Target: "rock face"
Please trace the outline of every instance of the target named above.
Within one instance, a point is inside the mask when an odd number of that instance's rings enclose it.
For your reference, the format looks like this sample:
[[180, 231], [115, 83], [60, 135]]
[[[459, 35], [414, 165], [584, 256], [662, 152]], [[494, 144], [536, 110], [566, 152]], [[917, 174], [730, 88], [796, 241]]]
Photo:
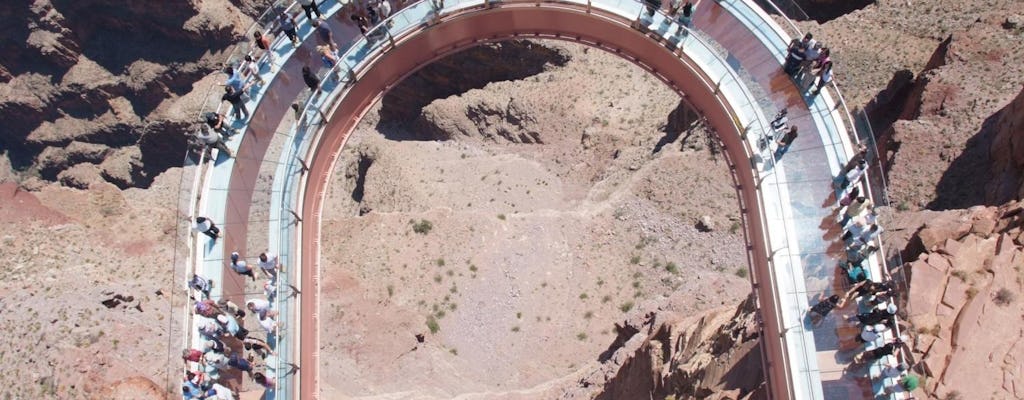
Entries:
[[753, 398], [764, 382], [758, 344], [759, 334], [755, 318], [755, 299], [751, 296], [734, 310], [721, 310], [684, 318], [670, 313], [652, 313], [634, 318], [616, 326], [618, 336], [604, 355], [600, 368], [579, 379], [580, 391], [567, 393], [564, 399], [597, 399], [656, 398], [736, 400]]
[[986, 191], [989, 201], [996, 203], [1001, 203], [1015, 199], [1019, 200], [1024, 198], [1024, 89], [1012, 102], [1000, 111], [998, 120], [994, 128], [996, 133], [990, 148], [990, 153], [992, 161], [992, 179], [989, 183]]
[[33, 2], [2, 2], [0, 12], [6, 22], [0, 29], [6, 39], [0, 47], [0, 114], [5, 116], [0, 142], [12, 166], [28, 175], [81, 188], [81, 179], [62, 179], [62, 173], [84, 163], [95, 166], [76, 169], [99, 170], [101, 178], [120, 187], [148, 187], [155, 175], [181, 162], [184, 152], [184, 130], [199, 112], [194, 99], [178, 97], [192, 91], [194, 82], [218, 68], [223, 52], [253, 20], [227, 1], [174, 0], [148, 4], [111, 0], [66, 1], [42, 0]]
[[899, 216], [892, 231], [913, 232], [889, 244], [904, 249], [904, 259], [911, 260], [903, 267], [910, 283], [903, 310], [917, 336], [913, 348], [918, 372], [928, 377], [925, 390], [932, 398], [951, 398], [956, 391], [963, 398], [1024, 398], [1024, 382], [1018, 372], [1024, 359], [1024, 345], [1018, 324], [1006, 322], [1018, 320], [1024, 309], [1024, 304], [1017, 299], [1024, 288], [1024, 228], [1024, 204], [1015, 201], [1000, 207], [980, 207], [959, 211], [908, 213]]

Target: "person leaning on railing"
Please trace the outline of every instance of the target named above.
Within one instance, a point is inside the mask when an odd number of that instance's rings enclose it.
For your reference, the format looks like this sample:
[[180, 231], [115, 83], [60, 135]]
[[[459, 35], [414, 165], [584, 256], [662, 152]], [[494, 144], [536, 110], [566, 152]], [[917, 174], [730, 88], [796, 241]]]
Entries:
[[229, 158], [233, 158], [234, 156], [231, 150], [227, 147], [222, 138], [221, 135], [211, 130], [209, 126], [204, 124], [200, 126], [199, 130], [195, 135], [198, 140], [209, 148], [214, 148], [225, 154]]

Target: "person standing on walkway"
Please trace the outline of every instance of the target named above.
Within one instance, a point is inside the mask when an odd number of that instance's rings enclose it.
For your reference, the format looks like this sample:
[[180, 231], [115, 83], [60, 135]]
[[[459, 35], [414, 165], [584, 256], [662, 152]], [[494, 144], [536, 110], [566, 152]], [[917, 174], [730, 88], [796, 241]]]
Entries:
[[309, 66], [303, 66], [302, 71], [302, 76], [305, 83], [314, 94], [317, 92], [320, 86], [320, 80], [311, 70]]
[[252, 299], [247, 302], [247, 307], [249, 311], [261, 319], [267, 316], [271, 316], [272, 317], [277, 315], [276, 311], [272, 309], [272, 305], [269, 301], [262, 299]]
[[265, 82], [262, 78], [260, 72], [260, 68], [258, 64], [252, 57], [253, 56], [247, 54], [244, 58], [245, 62], [241, 68], [245, 71], [251, 81], [256, 83], [261, 86], [265, 86]]
[[215, 241], [222, 236], [220, 229], [217, 227], [213, 221], [205, 217], [197, 217], [192, 225], [192, 229], [196, 232], [202, 233], [206, 235]]
[[213, 281], [205, 278], [197, 274], [193, 274], [191, 278], [188, 283], [189, 287], [202, 293], [204, 299], [210, 298], [210, 292], [213, 286]]
[[777, 143], [778, 146], [774, 155], [776, 159], [780, 158], [787, 152], [789, 148], [798, 136], [798, 130], [797, 126], [793, 125], [790, 128]]
[[838, 224], [845, 227], [850, 220], [861, 215], [864, 211], [869, 210], [873, 207], [873, 202], [862, 195], [853, 200], [849, 206], [848, 205], [843, 217]]
[[258, 266], [265, 276], [276, 281], [277, 277], [277, 273], [279, 266], [279, 262], [276, 254], [264, 252], [259, 255], [258, 260], [259, 258]]
[[302, 8], [308, 20], [315, 21], [311, 14], [315, 13], [319, 19], [324, 19], [315, 0], [298, 0], [298, 2]]
[[842, 172], [844, 175], [848, 173], [859, 165], [863, 161], [867, 159], [868, 151], [868, 147], [862, 143], [858, 144], [857, 151], [848, 161], [844, 166]]
[[677, 36], [683, 34], [683, 35], [688, 34], [692, 24], [692, 15], [696, 6], [697, 5], [687, 0], [675, 14], [679, 25], [675, 34]]
[[281, 31], [287, 36], [292, 43], [294, 47], [298, 47], [300, 43], [296, 28], [298, 24], [297, 23], [294, 16], [289, 13], [285, 10], [282, 10], [278, 16], [278, 20]]
[[271, 46], [272, 40], [269, 35], [265, 35], [260, 31], [258, 30], [253, 32], [253, 41], [256, 47], [260, 49], [262, 53], [266, 53], [268, 60], [272, 70], [276, 62], [276, 58]]
[[802, 62], [803, 62], [805, 49], [803, 46], [803, 42], [797, 39], [793, 39], [790, 43], [787, 50], [787, 56], [783, 66], [784, 72], [792, 77], [796, 75]]
[[824, 64], [823, 68], [819, 71], [818, 76], [818, 80], [816, 88], [812, 89], [812, 94], [815, 95], [819, 94], [824, 87], [833, 80], [832, 71], [832, 67], [833, 63], [829, 61]]
[[851, 185], [856, 185], [865, 173], [867, 168], [866, 161], [862, 159], [854, 169], [842, 175], [838, 178], [837, 189], [844, 190]]
[[232, 106], [232, 113], [236, 121], [241, 121], [243, 122], [249, 119], [250, 114], [245, 104], [246, 98], [243, 91], [236, 91], [230, 86], [224, 86], [225, 92], [221, 100], [229, 102]]
[[232, 66], [229, 65], [224, 68], [223, 72], [229, 77], [224, 84], [225, 86], [229, 86], [238, 91], [242, 91], [245, 83], [242, 75], [240, 71], [236, 71]]
[[321, 21], [313, 20], [312, 25], [315, 29], [315, 31], [318, 41], [320, 44], [329, 46], [332, 52], [337, 52], [338, 46], [334, 39], [333, 32], [328, 25], [320, 22]]
[[231, 150], [225, 144], [220, 134], [212, 131], [211, 130], [208, 125], [201, 125], [199, 130], [195, 135], [198, 140], [210, 148], [214, 148], [218, 150], [229, 158], [233, 158], [234, 156]]
[[239, 253], [233, 252], [230, 258], [231, 259], [230, 264], [231, 269], [239, 275], [248, 276], [254, 281], [256, 280], [255, 275], [251, 266], [247, 265], [246, 261], [240, 259]]
[[[379, 6], [378, 6], [381, 18], [385, 20], [390, 16], [392, 12], [392, 8], [390, 2], [387, 0], [380, 0]], [[390, 27], [393, 21], [388, 21], [388, 26]]]

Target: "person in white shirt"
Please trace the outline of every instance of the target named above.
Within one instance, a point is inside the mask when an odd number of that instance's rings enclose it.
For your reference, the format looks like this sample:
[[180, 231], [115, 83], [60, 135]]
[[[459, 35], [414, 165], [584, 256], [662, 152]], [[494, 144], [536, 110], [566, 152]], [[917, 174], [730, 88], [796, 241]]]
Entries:
[[270, 278], [276, 281], [279, 264], [278, 258], [276, 254], [264, 252], [259, 255], [259, 262], [257, 263], [260, 269], [263, 273], [265, 277]]
[[197, 217], [192, 225], [192, 229], [196, 232], [202, 233], [208, 236], [215, 241], [222, 236], [220, 231], [218, 227], [214, 224], [212, 220], [204, 217]]
[[261, 319], [266, 316], [276, 316], [278, 312], [272, 310], [270, 302], [266, 300], [262, 299], [255, 299], [247, 301], [247, 308], [253, 313], [257, 315]]
[[195, 135], [198, 141], [204, 144], [208, 147], [217, 149], [221, 152], [227, 155], [228, 158], [233, 158], [233, 153], [226, 145], [221, 137], [218, 133], [211, 131], [207, 125], [202, 125], [200, 129]]

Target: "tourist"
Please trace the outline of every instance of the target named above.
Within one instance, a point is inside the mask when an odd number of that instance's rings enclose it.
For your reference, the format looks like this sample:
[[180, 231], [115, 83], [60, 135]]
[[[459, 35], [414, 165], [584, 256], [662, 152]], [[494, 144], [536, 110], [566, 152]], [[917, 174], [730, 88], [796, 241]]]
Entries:
[[314, 12], [320, 20], [324, 18], [320, 11], [318, 6], [315, 0], [297, 0], [303, 10], [308, 20], [313, 21], [317, 21], [311, 16]]
[[230, 301], [225, 298], [221, 298], [217, 303], [219, 307], [223, 310], [225, 310], [237, 318], [244, 318], [246, 314], [241, 308], [234, 303]]
[[320, 84], [320, 79], [312, 72], [308, 66], [303, 66], [302, 71], [303, 80], [309, 89], [315, 94], [319, 88]]
[[832, 80], [832, 61], [827, 61], [824, 66], [819, 72], [818, 77], [818, 82], [816, 88], [812, 90], [812, 94], [817, 95], [822, 89], [825, 86]]
[[338, 60], [337, 55], [333, 52], [329, 46], [325, 45], [318, 45], [316, 49], [321, 58], [323, 64], [329, 71], [337, 64]]
[[294, 47], [298, 47], [300, 43], [296, 28], [298, 24], [297, 23], [294, 16], [290, 14], [285, 10], [282, 10], [278, 16], [278, 20], [281, 31], [287, 36], [292, 43]]
[[859, 216], [866, 211], [872, 209], [873, 205], [872, 201], [863, 196], [859, 196], [851, 202], [849, 206], [847, 206], [843, 216], [839, 223], [840, 226], [845, 226], [851, 219]]
[[896, 305], [888, 302], [879, 305], [867, 313], [857, 314], [847, 318], [848, 321], [858, 320], [863, 325], [873, 325], [883, 323], [889, 323], [895, 315], [898, 309]]
[[867, 146], [862, 143], [860, 143], [857, 148], [857, 152], [850, 158], [843, 168], [842, 174], [844, 175], [850, 172], [860, 164], [862, 160], [866, 160], [868, 154], [868, 150]]
[[262, 328], [270, 335], [276, 335], [280, 328], [280, 324], [269, 315], [265, 315], [260, 318], [259, 322]]
[[189, 287], [196, 290], [201, 292], [204, 298], [209, 298], [213, 285], [213, 281], [205, 278], [197, 274], [193, 274], [191, 279], [189, 281]]
[[228, 366], [236, 369], [240, 371], [244, 372], [251, 377], [253, 372], [253, 367], [251, 363], [246, 359], [242, 357], [237, 354], [232, 354], [228, 359]]
[[675, 12], [676, 18], [679, 25], [675, 33], [676, 36], [684, 34], [688, 34], [692, 24], [692, 15], [696, 5], [689, 1], [687, 1], [680, 9]]
[[890, 342], [870, 350], [865, 351], [854, 358], [854, 362], [860, 363], [861, 362], [872, 362], [888, 355], [898, 355], [901, 350], [901, 346], [909, 339], [905, 336], [898, 337], [900, 338], [895, 338]]
[[881, 378], [884, 379], [888, 379], [897, 378], [903, 375], [909, 369], [909, 365], [905, 362], [890, 362], [885, 364], [883, 368], [879, 373], [872, 376], [873, 379]]
[[266, 316], [276, 316], [277, 312], [271, 308], [271, 304], [269, 301], [261, 299], [252, 299], [247, 302], [247, 307], [249, 311], [256, 315], [261, 319]]
[[196, 135], [196, 139], [211, 149], [216, 149], [223, 154], [230, 158], [234, 157], [233, 153], [227, 146], [220, 134], [210, 130], [209, 125], [202, 125]]
[[194, 307], [195, 313], [208, 318], [215, 318], [223, 312], [221, 310], [213, 300], [209, 299], [204, 299], [196, 302]]
[[829, 314], [833, 309], [837, 307], [841, 308], [845, 305], [846, 299], [836, 295], [832, 295], [826, 298], [825, 298], [823, 293], [818, 295], [818, 301], [815, 305], [811, 307], [808, 313], [811, 319], [812, 325], [818, 326]]
[[227, 126], [225, 115], [211, 111], [204, 114], [203, 119], [207, 126], [212, 129], [226, 139], [233, 135], [235, 131]]
[[871, 243], [873, 240], [877, 239], [883, 230], [878, 224], [872, 224], [869, 228], [865, 230], [858, 236], [857, 240], [858, 240], [865, 244]]
[[224, 354], [215, 352], [206, 352], [203, 357], [205, 366], [214, 368], [218, 370], [224, 370], [228, 368], [228, 358]]
[[878, 339], [886, 332], [890, 329], [888, 325], [884, 324], [876, 324], [872, 325], [865, 325], [863, 328], [861, 333], [856, 339], [864, 343], [874, 343]]
[[827, 62], [831, 62], [830, 53], [830, 49], [827, 47], [822, 47], [819, 55], [814, 67], [818, 69], [822, 68]]
[[244, 332], [243, 331], [237, 320], [233, 317], [225, 314], [220, 314], [222, 315], [217, 315], [216, 320], [221, 326], [226, 334], [243, 340], [246, 335], [240, 334]]
[[252, 57], [253, 56], [247, 54], [243, 57], [245, 61], [242, 68], [246, 71], [246, 73], [250, 79], [261, 86], [264, 86], [266, 82], [262, 78], [260, 72], [260, 68], [258, 64]]
[[804, 58], [799, 67], [798, 77], [801, 77], [800, 82], [801, 88], [806, 88], [812, 86], [814, 82], [814, 74], [812, 72], [813, 67], [820, 55], [822, 46], [820, 42], [813, 42], [813, 44], [806, 46], [804, 54]]
[[257, 372], [252, 375], [254, 382], [268, 390], [273, 390], [276, 386], [276, 379], [265, 376], [262, 372]]
[[202, 233], [208, 236], [215, 241], [222, 236], [220, 229], [217, 227], [213, 221], [205, 217], [197, 217], [192, 225], [192, 229], [196, 232]]
[[891, 394], [907, 392], [911, 392], [919, 387], [919, 378], [915, 375], [911, 374], [907, 374], [900, 379], [896, 384], [888, 386], [885, 390], [886, 394]]
[[230, 266], [233, 271], [240, 275], [249, 276], [254, 282], [256, 279], [255, 275], [251, 266], [247, 265], [246, 261], [240, 259], [239, 253], [233, 252], [230, 257]]
[[200, 350], [196, 349], [184, 349], [182, 353], [182, 359], [187, 362], [192, 362], [201, 363], [203, 360], [203, 356], [204, 352]]
[[197, 323], [197, 327], [201, 335], [206, 339], [217, 339], [224, 335], [223, 329], [219, 323], [215, 320], [206, 318], [201, 318]]
[[[392, 8], [390, 2], [387, 0], [380, 0], [379, 5], [379, 9], [381, 18], [386, 20], [390, 16], [392, 12]], [[388, 21], [388, 25], [391, 26], [391, 21]]]
[[856, 185], [866, 172], [867, 167], [866, 160], [860, 160], [856, 167], [850, 171], [844, 174], [839, 176], [836, 187], [840, 190], [845, 190], [849, 186]]
[[[784, 72], [793, 77], [796, 75], [805, 57], [805, 42], [798, 39], [793, 39], [790, 43], [787, 49], [787, 56], [783, 66]], [[808, 40], [811, 35], [809, 32], [805, 37], [804, 40]]]
[[327, 24], [315, 20], [311, 23], [315, 30], [318, 41], [320, 44], [328, 46], [332, 52], [337, 52], [338, 46], [334, 39], [333, 32]]
[[266, 341], [253, 337], [249, 337], [244, 340], [243, 344], [244, 350], [251, 351], [262, 359], [264, 359], [271, 355], [276, 355], [276, 353], [274, 352]]
[[792, 125], [789, 131], [784, 134], [782, 138], [777, 141], [777, 148], [774, 156], [776, 159], [780, 158], [787, 152], [789, 148], [798, 136], [798, 129], [796, 125]]
[[231, 86], [235, 91], [243, 91], [243, 87], [245, 83], [242, 75], [240, 71], [236, 71], [232, 66], [229, 65], [224, 68], [223, 72], [229, 77], [222, 86]]
[[232, 110], [235, 120], [243, 122], [248, 119], [250, 115], [245, 103], [244, 91], [236, 91], [230, 86], [224, 86], [225, 93], [222, 97], [221, 101], [228, 101], [232, 106]]
[[253, 41], [256, 47], [260, 49], [261, 53], [265, 53], [270, 64], [272, 69], [277, 59], [276, 58], [271, 46], [272, 40], [268, 35], [264, 35], [261, 31], [257, 30], [253, 32]]
[[360, 31], [361, 34], [369, 40], [371, 39], [368, 35], [369, 30], [369, 24], [368, 20], [364, 17], [360, 15], [356, 14], [351, 14], [350, 18], [356, 25]]
[[642, 3], [645, 9], [648, 18], [653, 18], [654, 14], [655, 14], [656, 10], [660, 9], [661, 5], [661, 0], [642, 0]]
[[237, 398], [235, 393], [230, 389], [220, 384], [214, 383], [211, 388], [207, 391], [206, 396], [207, 394], [206, 400], [234, 400]]
[[226, 349], [226, 345], [218, 338], [211, 339], [205, 340], [203, 345], [204, 349], [204, 353], [209, 352], [224, 353]]
[[267, 253], [265, 252], [260, 254], [258, 258], [259, 260], [257, 264], [260, 269], [266, 278], [271, 278], [276, 281], [277, 277], [277, 271], [280, 265], [277, 256], [272, 253]]

